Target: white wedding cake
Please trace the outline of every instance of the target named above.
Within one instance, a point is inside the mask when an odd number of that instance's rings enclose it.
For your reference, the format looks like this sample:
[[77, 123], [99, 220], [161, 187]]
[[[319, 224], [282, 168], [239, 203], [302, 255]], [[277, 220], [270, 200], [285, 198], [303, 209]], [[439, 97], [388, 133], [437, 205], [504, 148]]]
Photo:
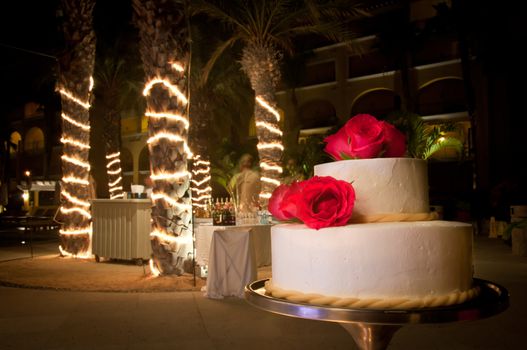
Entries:
[[357, 196], [350, 225], [312, 229], [302, 224], [279, 224], [272, 227], [272, 278], [266, 285], [267, 292], [277, 297], [305, 303], [346, 307], [395, 308], [403, 309], [441, 306], [464, 302], [478, 293], [472, 282], [472, 226], [466, 223], [430, 220], [426, 161], [412, 158], [375, 158], [358, 160], [346, 160], [318, 165], [315, 169], [315, 175], [332, 177], [352, 183]]

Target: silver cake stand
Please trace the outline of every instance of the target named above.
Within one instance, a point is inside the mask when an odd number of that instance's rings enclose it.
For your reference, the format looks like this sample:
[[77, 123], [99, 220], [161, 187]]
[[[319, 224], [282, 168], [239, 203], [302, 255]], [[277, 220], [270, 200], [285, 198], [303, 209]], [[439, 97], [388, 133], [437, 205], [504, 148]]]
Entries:
[[509, 302], [509, 293], [504, 287], [491, 282], [479, 279], [474, 279], [474, 283], [480, 287], [480, 294], [475, 298], [465, 303], [452, 306], [420, 309], [402, 310], [388, 309], [384, 310], [344, 308], [317, 306], [301, 303], [297, 303], [273, 297], [265, 294], [264, 284], [269, 279], [263, 279], [250, 283], [245, 290], [245, 298], [250, 304], [263, 310], [287, 316], [307, 319], [340, 323], [351, 335], [360, 349], [368, 350], [379, 349], [386, 349], [395, 332], [403, 326], [409, 324], [442, 323], [477, 320], [493, 316], [507, 309]]

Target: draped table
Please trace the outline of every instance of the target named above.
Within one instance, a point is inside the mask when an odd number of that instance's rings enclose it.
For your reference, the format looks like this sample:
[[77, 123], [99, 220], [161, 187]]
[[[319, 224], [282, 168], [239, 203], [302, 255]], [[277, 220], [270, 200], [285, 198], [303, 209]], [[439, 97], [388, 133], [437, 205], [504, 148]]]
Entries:
[[202, 266], [208, 266], [208, 273], [206, 291], [206, 297], [220, 299], [227, 296], [243, 297], [244, 289], [246, 284], [256, 279], [257, 266], [265, 266], [271, 264], [270, 225], [249, 225], [227, 226], [199, 225], [196, 231], [196, 237], [197, 263]]
[[247, 228], [251, 229], [251, 237], [254, 243], [254, 251], [257, 268], [258, 267], [271, 265], [271, 242], [270, 233], [272, 225], [265, 225], [261, 224], [228, 226], [215, 226], [209, 223], [206, 223], [197, 225], [195, 234], [196, 244], [196, 263], [201, 266], [208, 266], [209, 262], [209, 255], [213, 234], [215, 230], [222, 230], [236, 228]]

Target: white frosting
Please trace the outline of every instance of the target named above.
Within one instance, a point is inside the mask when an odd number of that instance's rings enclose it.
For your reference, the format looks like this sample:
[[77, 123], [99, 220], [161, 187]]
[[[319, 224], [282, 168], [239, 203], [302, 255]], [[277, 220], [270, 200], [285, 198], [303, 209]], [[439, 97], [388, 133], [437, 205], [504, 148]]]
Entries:
[[356, 194], [356, 198], [353, 216], [400, 213], [424, 213], [429, 212], [427, 165], [426, 161], [412, 158], [376, 158], [360, 160], [347, 160], [315, 165], [315, 175], [322, 176], [331, 176], [337, 179], [352, 182]]
[[285, 224], [277, 225], [272, 228], [272, 248], [273, 284], [282, 289], [339, 297], [354, 298], [419, 298], [466, 291], [472, 287], [472, 226], [464, 223], [439, 221], [427, 222], [402, 222], [358, 224], [314, 230], [299, 224]]

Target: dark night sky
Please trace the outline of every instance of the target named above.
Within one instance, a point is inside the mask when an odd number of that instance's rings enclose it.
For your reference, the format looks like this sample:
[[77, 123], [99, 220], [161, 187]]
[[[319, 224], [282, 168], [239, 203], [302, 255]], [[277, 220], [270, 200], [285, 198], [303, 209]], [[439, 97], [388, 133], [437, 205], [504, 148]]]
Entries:
[[[1, 86], [0, 116], [4, 119], [5, 113], [11, 109], [30, 99], [46, 99], [53, 90], [53, 78], [57, 71], [56, 62], [53, 58], [16, 49], [14, 47], [42, 53], [51, 56], [55, 56], [60, 53], [62, 45], [62, 36], [60, 30], [60, 23], [56, 15], [60, 0], [26, 0], [12, 2], [8, 5], [3, 4], [0, 13], [0, 53], [1, 61], [0, 68]], [[120, 32], [134, 31], [130, 24], [132, 11], [131, 0], [106, 0], [97, 2], [94, 14], [94, 25], [99, 43], [109, 47]]]

